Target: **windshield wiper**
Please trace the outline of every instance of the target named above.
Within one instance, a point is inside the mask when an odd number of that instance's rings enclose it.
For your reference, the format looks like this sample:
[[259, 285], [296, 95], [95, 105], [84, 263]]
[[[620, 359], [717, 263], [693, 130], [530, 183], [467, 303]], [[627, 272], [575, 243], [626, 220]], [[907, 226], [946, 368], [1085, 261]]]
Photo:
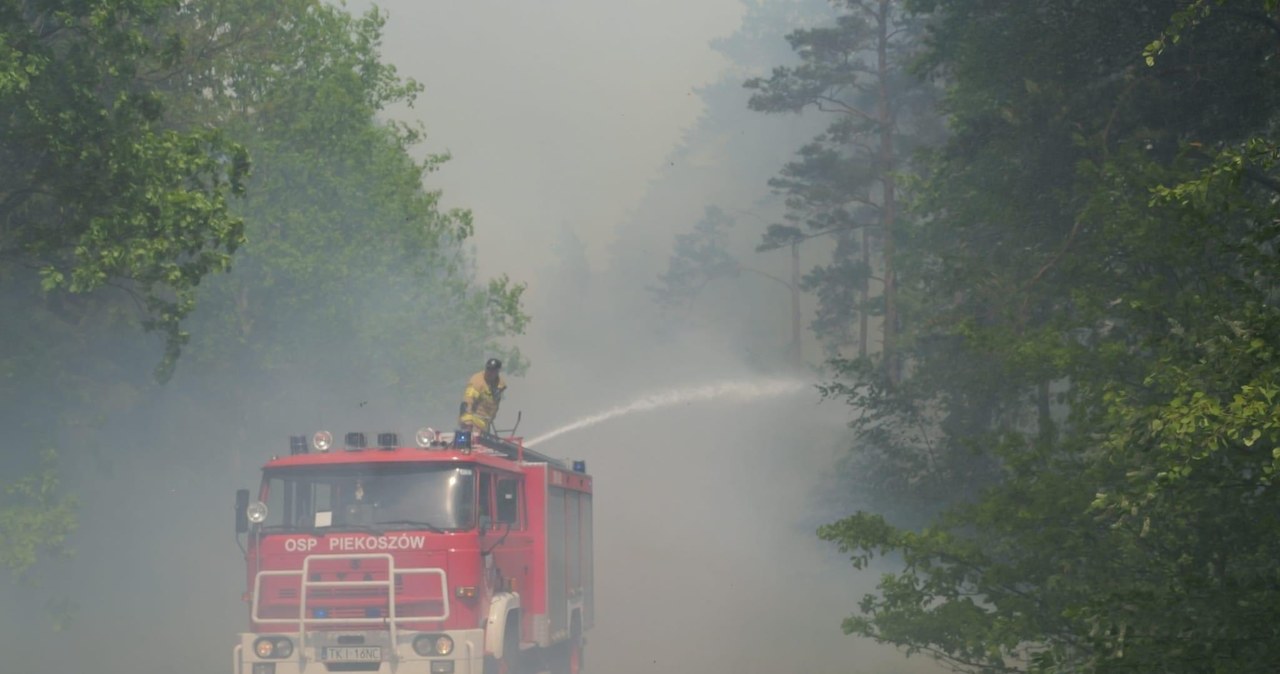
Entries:
[[381, 521], [374, 523], [377, 525], [400, 525], [425, 528], [434, 533], [444, 533], [444, 530], [429, 522], [418, 520], [389, 520], [387, 521]]

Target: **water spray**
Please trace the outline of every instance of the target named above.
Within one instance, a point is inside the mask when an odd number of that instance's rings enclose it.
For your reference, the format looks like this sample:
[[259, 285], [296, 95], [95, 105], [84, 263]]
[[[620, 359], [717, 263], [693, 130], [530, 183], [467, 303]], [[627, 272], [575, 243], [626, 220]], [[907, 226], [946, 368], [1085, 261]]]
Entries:
[[531, 446], [572, 431], [590, 427], [613, 418], [637, 412], [654, 410], [685, 403], [717, 400], [745, 402], [797, 393], [809, 387], [808, 383], [793, 379], [766, 379], [762, 380], [736, 380], [663, 392], [642, 397], [627, 404], [614, 407], [599, 413], [584, 417], [525, 442], [525, 446]]

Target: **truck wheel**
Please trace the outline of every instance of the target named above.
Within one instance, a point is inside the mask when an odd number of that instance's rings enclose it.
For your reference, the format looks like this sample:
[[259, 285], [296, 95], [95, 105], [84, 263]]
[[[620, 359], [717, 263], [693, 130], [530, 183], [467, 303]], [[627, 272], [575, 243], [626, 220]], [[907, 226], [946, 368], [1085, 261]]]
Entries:
[[489, 656], [485, 656], [484, 671], [485, 674], [522, 674], [519, 662], [519, 652], [518, 648], [511, 650], [506, 650], [504, 646], [504, 657], [500, 659]]
[[583, 654], [583, 641], [580, 633], [576, 633], [566, 645], [568, 650], [567, 674], [582, 674], [584, 665]]
[[523, 674], [520, 660], [521, 652], [519, 646], [519, 622], [513, 618], [509, 618], [504, 633], [503, 657], [499, 659], [489, 656], [485, 656], [484, 674]]
[[582, 674], [584, 670], [584, 657], [583, 640], [580, 631], [576, 627], [569, 639], [553, 647], [551, 669], [552, 674]]
[[508, 657], [497, 659], [490, 656], [486, 656], [484, 670], [484, 674], [518, 674], [518, 670], [512, 658]]

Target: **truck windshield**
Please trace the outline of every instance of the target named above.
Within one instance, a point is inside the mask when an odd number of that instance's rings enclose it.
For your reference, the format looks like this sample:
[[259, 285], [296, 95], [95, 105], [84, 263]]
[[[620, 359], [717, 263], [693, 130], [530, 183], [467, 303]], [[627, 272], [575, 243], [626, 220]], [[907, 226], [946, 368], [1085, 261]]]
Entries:
[[264, 478], [265, 498], [269, 513], [263, 526], [268, 530], [361, 529], [422, 528], [442, 531], [467, 529], [474, 526], [474, 470], [465, 467], [388, 464], [372, 465], [337, 465], [269, 470]]

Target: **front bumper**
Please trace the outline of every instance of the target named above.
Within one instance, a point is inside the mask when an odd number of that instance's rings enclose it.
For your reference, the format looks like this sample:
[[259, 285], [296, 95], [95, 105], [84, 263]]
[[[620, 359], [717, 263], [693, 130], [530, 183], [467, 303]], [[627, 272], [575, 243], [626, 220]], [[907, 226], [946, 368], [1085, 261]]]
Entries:
[[[454, 645], [452, 652], [445, 656], [420, 656], [413, 650], [412, 642], [421, 632], [399, 631], [396, 645], [388, 645], [389, 636], [383, 631], [381, 644], [375, 639], [366, 642], [381, 647], [382, 660], [376, 661], [331, 663], [320, 659], [321, 650], [336, 643], [335, 639], [342, 634], [330, 632], [309, 632], [301, 636], [296, 633], [277, 634], [241, 633], [234, 649], [232, 674], [327, 674], [334, 671], [353, 672], [376, 672], [380, 674], [482, 674], [484, 655], [484, 632], [480, 629], [468, 630], [449, 630], [432, 634], [445, 634], [452, 638]], [[291, 638], [294, 651], [286, 658], [261, 658], [254, 651], [254, 642], [261, 636], [281, 636]]]

